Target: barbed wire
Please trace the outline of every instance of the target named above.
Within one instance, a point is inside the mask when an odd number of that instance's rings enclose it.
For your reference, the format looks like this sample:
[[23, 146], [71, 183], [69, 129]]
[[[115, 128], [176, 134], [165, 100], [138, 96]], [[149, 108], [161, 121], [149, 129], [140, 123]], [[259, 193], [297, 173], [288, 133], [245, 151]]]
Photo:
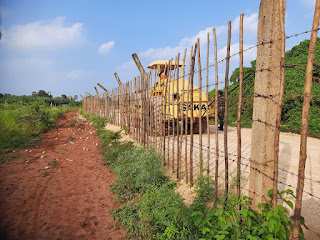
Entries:
[[[250, 165], [249, 164], [241, 162], [240, 165], [245, 166], [251, 169], [256, 171], [261, 174], [273, 181], [274, 181], [274, 178], [269, 176], [265, 173], [260, 170], [260, 169], [253, 167]], [[233, 162], [237, 162], [239, 160], [231, 158], [230, 156], [234, 157], [238, 155], [228, 153], [228, 160]], [[303, 192], [311, 197], [313, 197], [320, 200], [320, 197], [317, 196], [312, 193], [309, 192], [304, 190]], [[293, 185], [286, 183], [278, 179], [277, 182], [286, 186], [293, 188], [295, 188]], [[256, 162], [251, 160], [251, 158], [246, 158], [242, 157], [242, 160], [246, 160], [249, 161], [250, 164], [252, 163], [257, 164]], [[303, 177], [303, 178], [313, 182], [319, 183], [319, 181], [318, 180], [314, 180], [309, 178]], [[193, 145], [197, 145], [199, 148], [200, 150], [200, 144], [194, 141], [193, 140]], [[265, 167], [269, 167], [271, 170], [272, 168], [273, 167], [263, 164], [258, 163], [261, 165]], [[294, 175], [298, 177], [298, 175], [289, 171], [285, 171], [288, 173]], [[202, 149], [204, 152], [206, 148], [208, 148], [208, 146], [202, 146]], [[218, 153], [219, 158], [221, 158], [225, 156], [220, 153]], [[216, 149], [214, 147], [210, 147], [209, 149], [214, 150]], [[183, 140], [191, 143], [191, 141], [187, 139]], [[279, 168], [279, 170], [283, 170], [285, 169]], [[225, 160], [223, 159], [224, 160], [219, 160], [222, 162]], [[173, 136], [174, 138], [176, 137], [174, 136]]]
[[[249, 168], [256, 171], [273, 181], [274, 181], [274, 178], [268, 175], [262, 171], [261, 170], [241, 161], [240, 164], [241, 165]], [[277, 182], [279, 183], [295, 189], [297, 187], [295, 187], [290, 184], [284, 182], [278, 179]], [[312, 193], [305, 191], [302, 191], [310, 196], [320, 200], [320, 197], [317, 196]], [[230, 158], [230, 156], [238, 156], [233, 154], [228, 153], [229, 156], [228, 159], [229, 160], [236, 163], [239, 161], [236, 159]], [[224, 160], [225, 155], [221, 155], [219, 152], [217, 156], [223, 160], [219, 160], [223, 163], [225, 159]], [[249, 162], [250, 163], [256, 163], [250, 159], [246, 158]], [[308, 179], [309, 180], [318, 183], [320, 183], [320, 182], [316, 180]], [[193, 145], [198, 145], [199, 147], [199, 144], [195, 142], [193, 142]], [[215, 150], [215, 148], [211, 147], [211, 149]], [[245, 160], [245, 158], [242, 157], [243, 160]], [[192, 142], [190, 141], [187, 139], [188, 142]], [[271, 166], [270, 169], [273, 169]], [[261, 165], [263, 165], [262, 163]], [[290, 171], [289, 173], [291, 173]]]
[[[247, 48], [242, 51], [243, 53], [251, 50], [260, 46], [268, 44], [273, 44], [278, 41], [279, 41], [283, 40], [280, 38], [278, 39], [276, 39], [262, 42]], [[298, 37], [298, 36], [320, 30], [320, 28], [315, 28], [317, 29], [313, 29], [290, 35], [286, 36], [285, 39], [289, 39], [294, 37]], [[188, 77], [196, 73], [198, 73], [198, 70], [196, 69], [191, 73], [185, 74], [179, 78], [183, 78]], [[229, 59], [230, 59], [240, 54], [242, 52], [240, 51], [230, 55]], [[218, 61], [218, 65], [219, 64], [227, 60], [229, 58], [227, 57], [224, 58]], [[208, 68], [214, 67], [215, 65], [215, 63], [208, 65]], [[152, 71], [154, 71], [155, 70], [150, 70], [150, 72], [146, 74], [148, 74], [151, 76], [153, 76]], [[200, 70], [202, 72], [208, 69], [205, 67]], [[126, 83], [130, 83], [130, 81], [128, 81], [124, 84], [121, 86], [125, 86], [126, 84]], [[135, 77], [138, 78], [143, 79], [143, 78], [139, 76], [140, 77]], [[175, 81], [176, 79], [171, 80], [169, 81]], [[218, 83], [224, 83], [224, 81], [220, 82]], [[215, 84], [211, 84], [210, 86], [214, 85]], [[113, 90], [117, 89], [119, 88], [115, 88]], [[282, 66], [277, 66], [280, 67]], [[269, 69], [264, 69], [267, 70]]]
[[[272, 167], [262, 163], [258, 163], [254, 161], [253, 162], [251, 158], [244, 158], [242, 155], [242, 159], [245, 160], [249, 161], [251, 163], [258, 164], [268, 168], [273, 169]], [[294, 176], [298, 177], [298, 174], [291, 172], [285, 169], [279, 167], [279, 170], [283, 171]], [[209, 147], [205, 145], [203, 146], [202, 147], [202, 151], [206, 151], [208, 148], [212, 150], [216, 150], [215, 149], [214, 147]], [[303, 178], [313, 182], [318, 183], [320, 183], [320, 181], [311, 179], [312, 178], [305, 177]], [[194, 147], [195, 145], [199, 147], [200, 150], [200, 144], [196, 142], [193, 142]], [[237, 155], [228, 153], [230, 156], [237, 157]], [[221, 150], [219, 156], [221, 157]], [[174, 134], [173, 137], [175, 138]], [[149, 114], [148, 117], [150, 117]], [[188, 140], [187, 140], [187, 141], [191, 142]], [[258, 121], [260, 120], [255, 120]]]
[[[263, 42], [257, 44], [247, 48], [243, 50], [243, 52], [247, 52], [251, 50], [252, 49], [256, 48], [259, 46], [265, 45], [268, 44], [272, 44], [278, 41], [279, 41], [283, 40], [280, 38], [279, 39], [271, 40]], [[320, 30], [320, 28], [315, 28], [317, 29], [313, 29], [290, 35], [286, 36], [285, 39], [289, 39], [295, 37], [297, 37], [304, 34], [311, 33], [311, 32]], [[229, 59], [238, 55], [242, 52], [240, 51], [230, 55]], [[227, 57], [224, 58], [218, 61], [218, 65], [219, 64], [227, 60], [229, 58]], [[181, 77], [182, 78], [187, 77], [191, 75], [191, 73], [188, 73]], [[208, 65], [208, 68], [214, 67], [215, 65], [215, 63]], [[207, 67], [203, 67], [205, 68], [201, 68], [201, 72], [207, 70]], [[198, 73], [198, 70], [194, 70], [194, 73], [192, 74]]]
[[[132, 95], [133, 94], [141, 94], [140, 98], [139, 98], [135, 100], [140, 100], [143, 94], [147, 97], [151, 91], [155, 91], [156, 87], [153, 85], [154, 86], [147, 90], [132, 91], [132, 92], [125, 90], [119, 91], [118, 88], [116, 92], [121, 93], [119, 92], [124, 92], [126, 93], [113, 95], [113, 97], [117, 99], [121, 97], [128, 97]], [[208, 88], [217, 85], [214, 83], [213, 83], [206, 85], [206, 84], [199, 87], [188, 89], [179, 89], [179, 92], [185, 91], [184, 92], [188, 91], [190, 95], [191, 91], [200, 91], [204, 88]], [[262, 68], [254, 71], [250, 71], [249, 73], [244, 79], [249, 76], [253, 73], [256, 73], [266, 71], [270, 72], [271, 71], [275, 69], [279, 69], [283, 66], [275, 66], [271, 68]], [[159, 84], [157, 88], [159, 89], [159, 85], [161, 89], [157, 91], [165, 91], [166, 88], [168, 92], [168, 85], [170, 81], [177, 81], [177, 79], [171, 79], [163, 83]], [[276, 98], [279, 97], [279, 93], [274, 95], [260, 95], [262, 96], [256, 95], [258, 97]], [[301, 97], [304, 95], [294, 95], [289, 95], [283, 97], [285, 98], [294, 98]], [[287, 68], [293, 66], [301, 64], [302, 63], [295, 63], [297, 64], [286, 65]], [[178, 93], [173, 90], [178, 90], [177, 87], [176, 89], [172, 89], [172, 94], [176, 94]], [[218, 82], [218, 85], [226, 82], [224, 81], [226, 80], [222, 80]], [[312, 95], [311, 97], [313, 98], [320, 97], [320, 95]], [[94, 98], [98, 96], [96, 95], [94, 96], [90, 96], [86, 98]], [[190, 82], [188, 82], [189, 86]], [[253, 84], [255, 83], [251, 83], [251, 85]]]
[[[248, 161], [251, 163], [272, 169], [273, 169], [273, 167], [263, 163], [261, 163], [254, 161], [250, 158], [248, 158], [241, 156], [241, 159], [244, 160]], [[215, 146], [210, 146], [210, 148], [206, 145], [202, 146], [202, 151], [207, 151], [208, 147], [211, 151], [209, 152], [214, 154], [216, 149]], [[283, 168], [279, 167], [279, 171], [280, 170], [295, 176], [298, 177], [298, 174], [289, 171]], [[315, 183], [319, 183], [320, 185], [320, 180], [316, 180], [306, 177], [300, 177], [310, 181], [311, 181]], [[219, 157], [224, 158], [220, 160], [218, 161], [224, 162], [225, 159], [224, 159], [225, 156], [223, 151], [219, 151]], [[232, 153], [228, 152], [228, 156], [237, 157], [237, 155]], [[200, 144], [194, 141], [193, 144], [198, 146], [198, 149], [200, 149]], [[191, 141], [187, 139], [186, 141], [189, 142]]]

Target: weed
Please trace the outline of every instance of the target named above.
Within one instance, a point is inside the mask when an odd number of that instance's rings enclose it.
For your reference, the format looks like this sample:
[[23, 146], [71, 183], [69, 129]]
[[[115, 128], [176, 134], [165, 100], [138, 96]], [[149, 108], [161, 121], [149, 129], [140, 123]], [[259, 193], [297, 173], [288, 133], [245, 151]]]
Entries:
[[134, 148], [130, 151], [125, 151], [118, 157], [116, 161], [111, 163], [114, 171], [117, 175], [116, 182], [111, 187], [111, 191], [119, 196], [122, 201], [125, 200], [131, 199], [140, 193], [145, 192], [156, 187], [160, 187], [163, 183], [168, 182], [168, 178], [164, 176], [164, 169], [160, 163], [160, 157], [154, 150], [148, 151], [144, 148]]
[[53, 123], [57, 121], [59, 115], [65, 112], [65, 109], [61, 108], [49, 107], [42, 105], [39, 103], [33, 103], [29, 105], [13, 104], [0, 104], [0, 152], [3, 153], [11, 151], [15, 149], [19, 149], [26, 148], [32, 146], [38, 142], [41, 138], [40, 134], [46, 131], [52, 127]]
[[7, 164], [16, 159], [20, 157], [22, 155], [20, 154], [17, 153], [13, 154], [4, 154], [0, 156], [0, 163], [3, 164]]
[[122, 128], [125, 132], [125, 135], [129, 134], [128, 133], [128, 127], [125, 125], [123, 125]]
[[68, 136], [68, 140], [73, 141], [74, 139], [73, 135], [69, 135], [71, 136]]
[[49, 162], [48, 165], [54, 167], [58, 164], [58, 162], [54, 160], [53, 160]]
[[71, 127], [76, 127], [77, 123], [76, 119], [72, 117], [70, 120], [70, 123]]
[[41, 172], [41, 176], [44, 177], [51, 175], [47, 172]]

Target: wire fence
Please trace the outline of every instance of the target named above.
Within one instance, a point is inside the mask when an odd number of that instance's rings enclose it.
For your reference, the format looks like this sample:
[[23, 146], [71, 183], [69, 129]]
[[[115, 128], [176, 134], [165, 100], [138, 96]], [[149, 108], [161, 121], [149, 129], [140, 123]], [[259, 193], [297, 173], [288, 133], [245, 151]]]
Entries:
[[[254, 124], [261, 124], [275, 132], [281, 128], [307, 135], [308, 133], [296, 128], [281, 125], [277, 121], [252, 117], [254, 113], [253, 107], [257, 99], [265, 99], [278, 106], [280, 101], [282, 110], [274, 115], [280, 119], [292, 108], [289, 103], [292, 99], [301, 101], [301, 106], [306, 97], [304, 89], [299, 92], [284, 95], [279, 89], [273, 93], [267, 92], [260, 92], [255, 89], [255, 75], [266, 72], [270, 74], [279, 75], [280, 70], [295, 71], [300, 74], [301, 81], [305, 81], [307, 75], [306, 71], [307, 63], [298, 62], [286, 65], [280, 61], [272, 66], [266, 67], [252, 67], [243, 72], [243, 53], [250, 50], [268, 45], [272, 46], [283, 43], [287, 39], [310, 33], [317, 33], [320, 27], [316, 26], [311, 30], [262, 42], [243, 50], [243, 41], [240, 36], [239, 52], [231, 55], [229, 50], [225, 59], [217, 60], [215, 31], [213, 29], [213, 37], [215, 49], [215, 64], [209, 64], [209, 52], [210, 41], [208, 32], [206, 67], [201, 69], [200, 43], [199, 38], [195, 45], [191, 47], [188, 62], [186, 49], [180, 62], [180, 54], [173, 59], [153, 66], [151, 70], [111, 90], [106, 90], [101, 84], [97, 84], [106, 91], [102, 94], [93, 96], [87, 92], [83, 102], [83, 111], [90, 114], [99, 115], [108, 119], [110, 123], [123, 127], [131, 137], [141, 144], [155, 149], [163, 155], [163, 164], [180, 180], [184, 180], [192, 184], [197, 176], [205, 175], [214, 177], [216, 197], [234, 191], [238, 194], [247, 194], [264, 202], [268, 199], [266, 192], [255, 187], [254, 174], [258, 175], [265, 181], [272, 183], [274, 192], [286, 188], [298, 191], [297, 187], [301, 180], [306, 181], [305, 187], [301, 193], [315, 200], [316, 204], [320, 205], [320, 197], [319, 193], [320, 185], [319, 166], [307, 166], [312, 173], [307, 176], [298, 169], [300, 155], [290, 156], [288, 160], [281, 156], [281, 151], [285, 151], [285, 146], [274, 139], [270, 139], [264, 144], [277, 145], [273, 154], [280, 158], [279, 164], [272, 161], [259, 162], [253, 156], [254, 147], [251, 141], [251, 132], [241, 126], [250, 126]], [[229, 60], [240, 55], [239, 73], [231, 86], [229, 75]], [[223, 81], [218, 80], [217, 69], [222, 63], [226, 63], [226, 74]], [[308, 99], [320, 103], [320, 95], [312, 94]], [[209, 70], [212, 66], [216, 75], [214, 81], [209, 74]], [[218, 93], [219, 84], [224, 84], [224, 93]], [[240, 35], [243, 31], [243, 14], [240, 20]], [[230, 50], [231, 26], [229, 21], [229, 46]], [[320, 79], [316, 76], [311, 76], [316, 82]], [[214, 86], [214, 94], [208, 90]], [[237, 128], [230, 127], [229, 124], [236, 124]], [[315, 62], [313, 67], [320, 68]], [[196, 64], [201, 71], [195, 70]], [[188, 65], [188, 74], [184, 71]], [[235, 191], [230, 186], [236, 186]], [[251, 118], [244, 118], [247, 114]], [[300, 214], [295, 212], [295, 217]]]

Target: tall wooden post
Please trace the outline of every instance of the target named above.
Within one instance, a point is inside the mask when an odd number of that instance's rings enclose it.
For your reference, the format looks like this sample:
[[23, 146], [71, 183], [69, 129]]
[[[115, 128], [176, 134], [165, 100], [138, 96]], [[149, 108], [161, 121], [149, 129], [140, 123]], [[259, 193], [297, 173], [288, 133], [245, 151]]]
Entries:
[[198, 89], [199, 103], [198, 101], [199, 111], [198, 117], [199, 131], [199, 149], [200, 175], [202, 178], [203, 174], [203, 160], [202, 151], [203, 153], [202, 144], [202, 81], [201, 68], [200, 49], [200, 38], [197, 38], [198, 50], [197, 56], [198, 58], [198, 71], [199, 77], [198, 81], [199, 85]]
[[207, 50], [206, 73], [206, 97], [207, 99], [206, 104], [207, 108], [206, 115], [207, 133], [207, 177], [209, 177], [210, 171], [210, 133], [209, 114], [209, 52], [210, 42], [209, 31], [207, 34]]
[[249, 196], [253, 198], [252, 207], [256, 208], [257, 204], [268, 199], [268, 190], [272, 189], [273, 185], [274, 151], [274, 145], [276, 125], [277, 104], [279, 99], [281, 50], [281, 41], [274, 41], [281, 38], [281, 29], [280, 8], [278, 0], [261, 0], [260, 4], [258, 28], [258, 42], [256, 68], [254, 94], [253, 110], [252, 125], [250, 175], [250, 180], [249, 187], [251, 191]]
[[281, 64], [280, 83], [279, 96], [277, 112], [276, 125], [276, 129], [274, 145], [275, 150], [274, 151], [274, 164], [273, 185], [273, 195], [272, 204], [274, 208], [277, 204], [278, 180], [278, 176], [279, 154], [279, 148], [280, 130], [280, 126], [282, 111], [282, 105], [284, 93], [285, 77], [285, 18], [286, 0], [280, 0], [279, 2], [280, 12], [279, 10], [280, 15], [281, 25], [281, 59], [280, 66]]
[[194, 101], [193, 97], [194, 99], [193, 90], [194, 92], [193, 84], [195, 59], [197, 51], [197, 43], [196, 43], [194, 48], [194, 52], [192, 56], [192, 59], [190, 75], [190, 80], [191, 94], [190, 98], [191, 102], [191, 107], [190, 126], [190, 182], [191, 186], [193, 183], [193, 129], [194, 115], [193, 117], [194, 111], [194, 107], [193, 105]]
[[192, 64], [193, 50], [193, 46], [191, 46], [190, 54], [189, 69], [188, 79], [188, 83], [187, 88], [188, 86], [187, 93], [187, 98], [186, 109], [185, 126], [185, 154], [186, 160], [185, 158], [186, 170], [186, 181], [187, 183], [189, 179], [188, 176], [188, 158], [187, 154], [188, 150], [188, 133], [189, 129], [188, 125], [188, 119], [190, 107], [190, 88], [191, 74]]
[[177, 72], [176, 75], [176, 81], [177, 87], [176, 92], [177, 102], [176, 107], [177, 105], [177, 119], [176, 124], [177, 124], [176, 128], [177, 136], [177, 177], [180, 181], [181, 162], [180, 145], [179, 121], [180, 115], [180, 102], [179, 95], [180, 97], [179, 90], [179, 66], [180, 54], [179, 52], [177, 56], [176, 67]]
[[316, 46], [320, 15], [320, 0], [316, 0], [316, 5], [315, 9], [311, 35], [309, 47], [308, 59], [306, 73], [306, 80], [304, 90], [304, 97], [302, 113], [301, 131], [300, 148], [300, 157], [299, 164], [298, 179], [296, 193], [296, 200], [294, 214], [294, 227], [292, 235], [293, 240], [299, 240], [299, 234], [301, 214], [302, 200], [303, 193], [305, 172], [305, 168], [307, 153], [307, 144], [308, 126], [309, 112], [310, 106], [311, 92], [313, 72], [313, 66], [315, 55], [315, 50]]
[[146, 123], [145, 118], [146, 114], [145, 101], [147, 85], [146, 80], [146, 73], [136, 53], [135, 52], [132, 56], [140, 72], [141, 76], [140, 82], [141, 84], [141, 100], [142, 104], [141, 109], [142, 127], [141, 129], [142, 133], [142, 143], [145, 144], [145, 131], [146, 127], [145, 125]]
[[229, 173], [228, 175], [229, 170], [228, 157], [228, 97], [229, 77], [229, 68], [230, 54], [231, 34], [231, 21], [229, 21], [228, 24], [228, 33], [227, 50], [226, 63], [225, 82], [225, 104], [224, 123], [224, 144], [225, 164], [225, 191], [227, 197], [229, 190]]
[[239, 93], [238, 100], [237, 121], [237, 141], [238, 139], [237, 148], [237, 192], [239, 199], [240, 197], [240, 192], [241, 192], [240, 188], [241, 180], [240, 182], [241, 174], [241, 160], [242, 154], [241, 149], [241, 131], [242, 101], [243, 95], [242, 97], [243, 87], [243, 20], [244, 14], [240, 14], [240, 25], [239, 34], [240, 32], [239, 41]]
[[217, 51], [217, 47], [216, 32], [214, 27], [213, 29], [213, 38], [214, 42], [215, 66], [215, 145], [216, 149], [215, 156], [215, 191], [214, 200], [215, 204], [217, 203], [218, 189], [218, 177], [219, 157], [219, 147], [218, 128], [218, 82], [218, 68]]

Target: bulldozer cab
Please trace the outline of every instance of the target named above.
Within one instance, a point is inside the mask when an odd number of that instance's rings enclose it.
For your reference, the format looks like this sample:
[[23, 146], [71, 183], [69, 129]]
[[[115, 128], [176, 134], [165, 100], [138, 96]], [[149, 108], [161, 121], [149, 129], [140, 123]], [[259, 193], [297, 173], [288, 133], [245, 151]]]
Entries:
[[[173, 81], [173, 75], [170, 80], [168, 74], [170, 70], [174, 70], [176, 67], [180, 68], [180, 76], [184, 76], [185, 69], [185, 65], [182, 61], [176, 62], [177, 61], [162, 60], [158, 60], [148, 65], [148, 68], [151, 69], [156, 70], [158, 74], [158, 80], [155, 84], [151, 90], [151, 95], [154, 96], [160, 96], [164, 97], [165, 94], [162, 92], [166, 91], [160, 87], [165, 85], [166, 81], [168, 81], [172, 84], [176, 85]], [[179, 94], [174, 94], [173, 92], [172, 96], [174, 99], [172, 100], [177, 100], [178, 97], [179, 99]], [[182, 79], [178, 79], [182, 81], [184, 80]]]
[[[164, 72], [169, 70], [173, 70], [176, 67], [181, 68], [181, 76], [184, 76], [184, 68], [185, 64], [181, 61], [178, 62], [174, 61], [163, 60], [159, 60], [154, 62], [153, 62], [147, 66], [149, 67], [147, 68], [151, 69], [158, 70], [158, 73]], [[169, 65], [170, 63], [170, 67]], [[159, 77], [160, 79], [160, 76]]]

